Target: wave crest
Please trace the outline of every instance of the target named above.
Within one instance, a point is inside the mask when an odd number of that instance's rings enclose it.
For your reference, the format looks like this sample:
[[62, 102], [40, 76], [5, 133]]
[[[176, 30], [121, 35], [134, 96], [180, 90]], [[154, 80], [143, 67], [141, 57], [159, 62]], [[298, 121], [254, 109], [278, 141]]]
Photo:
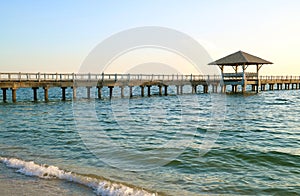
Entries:
[[25, 161], [18, 159], [14, 158], [10, 158], [0, 157], [0, 162], [4, 163], [8, 167], [17, 169], [17, 172], [21, 173], [28, 176], [35, 176], [44, 179], [59, 179], [77, 183], [88, 187], [92, 188], [94, 192], [98, 195], [105, 196], [147, 196], [156, 196], [156, 193], [150, 193], [142, 189], [134, 188], [125, 185], [120, 183], [112, 182], [108, 180], [100, 180], [96, 178], [89, 177], [74, 173], [75, 172], [68, 172], [61, 169], [55, 166], [43, 164], [41, 165], [37, 164], [32, 161]]

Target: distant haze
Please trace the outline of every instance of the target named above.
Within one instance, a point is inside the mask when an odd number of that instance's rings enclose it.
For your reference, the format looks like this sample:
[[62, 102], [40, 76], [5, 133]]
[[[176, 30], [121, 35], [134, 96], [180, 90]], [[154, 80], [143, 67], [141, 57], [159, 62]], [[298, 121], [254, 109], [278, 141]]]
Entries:
[[160, 63], [144, 63], [146, 64], [141, 64], [134, 67], [127, 71], [127, 73], [138, 74], [170, 74], [168, 75], [177, 74], [181, 74], [180, 72], [168, 65]]

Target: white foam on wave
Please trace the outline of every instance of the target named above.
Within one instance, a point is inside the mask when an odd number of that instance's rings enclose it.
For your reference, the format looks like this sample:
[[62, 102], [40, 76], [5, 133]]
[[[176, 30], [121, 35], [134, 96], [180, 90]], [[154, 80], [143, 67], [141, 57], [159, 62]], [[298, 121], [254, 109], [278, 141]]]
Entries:
[[55, 166], [41, 165], [37, 164], [32, 161], [25, 161], [18, 159], [14, 158], [10, 158], [0, 157], [0, 162], [4, 163], [8, 167], [17, 169], [17, 172], [21, 173], [28, 176], [36, 176], [40, 178], [47, 179], [58, 179], [65, 180], [73, 182], [84, 185], [88, 187], [92, 188], [97, 195], [106, 196], [119, 196], [123, 195], [128, 196], [156, 196], [156, 193], [150, 193], [144, 190], [136, 188], [132, 188], [120, 183], [112, 182], [105, 180], [100, 180], [96, 178], [89, 177], [70, 172], [65, 171]]

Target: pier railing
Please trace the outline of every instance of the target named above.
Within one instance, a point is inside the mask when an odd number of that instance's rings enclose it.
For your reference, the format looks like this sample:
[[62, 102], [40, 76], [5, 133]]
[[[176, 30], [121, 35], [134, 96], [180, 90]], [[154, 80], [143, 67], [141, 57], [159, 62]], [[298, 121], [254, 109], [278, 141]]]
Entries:
[[[123, 80], [127, 81], [132, 80], [142, 80], [153, 81], [157, 80], [162, 81], [219, 81], [223, 78], [221, 75], [183, 75], [175, 74], [171, 75], [149, 74], [106, 74], [102, 73], [98, 74], [86, 73], [87, 74], [75, 73], [23, 73], [0, 73], [0, 81], [65, 81], [69, 80], [78, 81], [82, 80], [86, 81], [93, 80], [91, 81], [100, 80], [112, 80], [116, 81]], [[289, 80], [300, 80], [300, 76], [262, 76], [258, 77], [256, 73], [246, 72], [245, 75], [247, 79], [273, 80], [280, 80], [284, 81]], [[224, 79], [241, 79], [244, 75], [241, 73], [224, 73], [223, 75]]]
[[260, 76], [260, 79], [263, 80], [282, 80], [282, 81], [286, 80], [290, 81], [288, 80], [300, 80], [300, 76]]
[[64, 81], [69, 80], [78, 81], [82, 80], [87, 81], [92, 80], [90, 81], [101, 80], [112, 80], [116, 81], [123, 80], [142, 80], [153, 81], [157, 80], [162, 81], [212, 81], [214, 80], [217, 81], [222, 79], [221, 75], [181, 75], [177, 74], [169, 75], [147, 74], [103, 74], [105, 73], [99, 74], [94, 74], [90, 73], [84, 74], [66, 73], [62, 74], [58, 73], [0, 73], [0, 81]]

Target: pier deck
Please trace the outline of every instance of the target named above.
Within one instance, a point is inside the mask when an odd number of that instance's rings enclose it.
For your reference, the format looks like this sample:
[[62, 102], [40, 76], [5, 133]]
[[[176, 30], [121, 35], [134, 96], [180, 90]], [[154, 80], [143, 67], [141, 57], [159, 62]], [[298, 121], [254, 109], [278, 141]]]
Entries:
[[[76, 99], [76, 88], [81, 87], [87, 88], [87, 98], [90, 98], [90, 89], [94, 87], [98, 88], [98, 98], [101, 98], [102, 90], [103, 87], [109, 87], [109, 97], [112, 98], [113, 92], [113, 88], [118, 87], [120, 88], [121, 97], [124, 97], [124, 88], [129, 86], [129, 97], [132, 97], [132, 88], [138, 86], [141, 90], [141, 96], [144, 96], [144, 89], [147, 88], [147, 95], [151, 97], [151, 86], [158, 86], [159, 90], [159, 95], [168, 95], [168, 86], [176, 86], [177, 94], [183, 94], [183, 86], [188, 85], [192, 87], [191, 93], [197, 93], [197, 86], [202, 85], [203, 93], [214, 92], [212, 93], [222, 92], [226, 92], [226, 85], [231, 85], [233, 88], [233, 92], [236, 92], [236, 86], [240, 85], [242, 75], [235, 74], [231, 76], [227, 74], [222, 77], [221, 75], [161, 75], [129, 74], [83, 74], [37, 73], [0, 73], [0, 87], [2, 90], [3, 96], [3, 101], [7, 102], [7, 91], [10, 90], [12, 94], [12, 101], [17, 102], [17, 89], [22, 88], [32, 88], [33, 92], [33, 99], [38, 101], [37, 90], [42, 87], [44, 91], [44, 100], [48, 102], [48, 92], [49, 88], [58, 87], [62, 89], [62, 100], [66, 100], [66, 88], [73, 88], [73, 98]], [[300, 76], [258, 76], [252, 73], [246, 73], [247, 81], [247, 85], [252, 85], [252, 91], [256, 91], [258, 87], [261, 90], [267, 90], [266, 86], [268, 86], [269, 90], [298, 89], [300, 88]]]

